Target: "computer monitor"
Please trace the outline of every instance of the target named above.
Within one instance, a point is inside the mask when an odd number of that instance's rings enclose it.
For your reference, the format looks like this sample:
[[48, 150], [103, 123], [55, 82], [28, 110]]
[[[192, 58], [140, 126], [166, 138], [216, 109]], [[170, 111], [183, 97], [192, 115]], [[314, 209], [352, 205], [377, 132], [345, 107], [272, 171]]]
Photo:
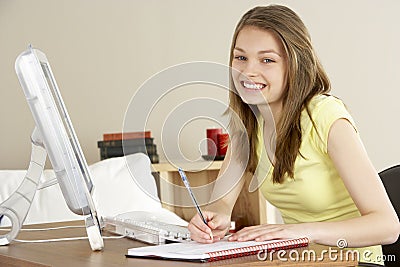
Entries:
[[55, 172], [60, 187], [65, 200], [70, 210], [76, 214], [86, 216], [86, 226], [90, 243], [93, 250], [100, 250], [103, 246], [97, 213], [91, 194], [93, 186], [88, 166], [82, 151], [71, 121], [56, 82], [49, 63], [44, 53], [39, 50], [29, 46], [27, 50], [20, 54], [16, 60], [15, 67], [17, 75], [24, 92], [35, 122], [36, 128]]

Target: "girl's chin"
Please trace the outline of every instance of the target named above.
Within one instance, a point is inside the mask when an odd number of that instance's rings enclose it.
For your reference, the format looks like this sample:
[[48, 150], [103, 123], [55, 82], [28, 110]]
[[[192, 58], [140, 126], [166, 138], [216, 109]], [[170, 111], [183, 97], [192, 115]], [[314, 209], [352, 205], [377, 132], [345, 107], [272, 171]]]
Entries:
[[244, 102], [247, 104], [256, 105], [267, 104], [267, 102], [265, 98], [261, 92], [260, 91], [257, 93], [253, 93], [243, 92], [244, 91], [240, 92], [240, 96], [243, 102]]
[[268, 104], [264, 99], [256, 98], [257, 99], [253, 98], [245, 97], [242, 96], [241, 98], [243, 102], [249, 105], [263, 105]]

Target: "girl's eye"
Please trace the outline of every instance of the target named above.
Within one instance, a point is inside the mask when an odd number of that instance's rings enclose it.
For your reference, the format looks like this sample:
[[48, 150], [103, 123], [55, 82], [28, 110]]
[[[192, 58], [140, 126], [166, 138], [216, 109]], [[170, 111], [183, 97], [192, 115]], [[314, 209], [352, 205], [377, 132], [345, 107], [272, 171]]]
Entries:
[[242, 61], [247, 59], [243, 56], [235, 56], [234, 58], [238, 60], [241, 60]]
[[276, 62], [274, 60], [267, 58], [263, 59], [263, 62], [265, 63], [269, 63]]

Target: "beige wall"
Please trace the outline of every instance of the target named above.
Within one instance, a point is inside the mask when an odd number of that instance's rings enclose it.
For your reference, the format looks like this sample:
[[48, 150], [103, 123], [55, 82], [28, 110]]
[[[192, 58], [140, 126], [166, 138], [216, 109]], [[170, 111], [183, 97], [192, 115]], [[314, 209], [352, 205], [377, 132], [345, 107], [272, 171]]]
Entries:
[[[243, 12], [254, 6], [273, 1], [200, 1], [68, 0], [61, 1], [49, 0], [0, 0], [0, 169], [26, 169], [30, 155], [29, 137], [34, 126], [32, 118], [14, 71], [14, 63], [17, 56], [30, 43], [47, 54], [88, 162], [93, 163], [99, 160], [97, 141], [101, 139], [104, 132], [121, 132], [125, 112], [134, 93], [148, 78], [167, 67], [180, 63], [198, 60], [227, 63], [229, 46], [234, 27]], [[333, 83], [333, 93], [341, 97], [351, 110], [361, 133], [362, 138], [374, 164], [378, 170], [399, 162], [400, 128], [398, 116], [400, 108], [397, 102], [400, 97], [400, 59], [399, 46], [400, 2], [396, 0], [375, 1], [371, 0], [347, 0], [331, 1], [307, 0], [301, 1], [280, 1], [298, 12], [309, 28], [317, 51]], [[191, 127], [186, 128], [179, 143], [184, 153], [190, 158], [199, 157], [198, 146], [205, 134], [203, 128], [213, 124], [208, 121], [201, 121]], [[226, 102], [226, 92], [199, 85], [192, 85], [170, 100], [197, 97], [198, 92]], [[161, 120], [155, 120], [150, 126], [161, 154]], [[161, 117], [169, 108], [159, 107]]]

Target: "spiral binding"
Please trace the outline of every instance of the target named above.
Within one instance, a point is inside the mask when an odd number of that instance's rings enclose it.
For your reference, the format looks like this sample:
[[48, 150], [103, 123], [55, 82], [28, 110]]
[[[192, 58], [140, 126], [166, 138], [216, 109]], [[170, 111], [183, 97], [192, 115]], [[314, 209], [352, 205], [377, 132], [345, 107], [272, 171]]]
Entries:
[[307, 246], [309, 243], [309, 239], [306, 237], [302, 238], [287, 240], [278, 241], [270, 243], [251, 246], [245, 247], [218, 251], [207, 253], [210, 256], [209, 261], [213, 261], [224, 260], [226, 259], [246, 256], [257, 254], [260, 250], [261, 251], [269, 252], [273, 250], [283, 250], [301, 247]]

